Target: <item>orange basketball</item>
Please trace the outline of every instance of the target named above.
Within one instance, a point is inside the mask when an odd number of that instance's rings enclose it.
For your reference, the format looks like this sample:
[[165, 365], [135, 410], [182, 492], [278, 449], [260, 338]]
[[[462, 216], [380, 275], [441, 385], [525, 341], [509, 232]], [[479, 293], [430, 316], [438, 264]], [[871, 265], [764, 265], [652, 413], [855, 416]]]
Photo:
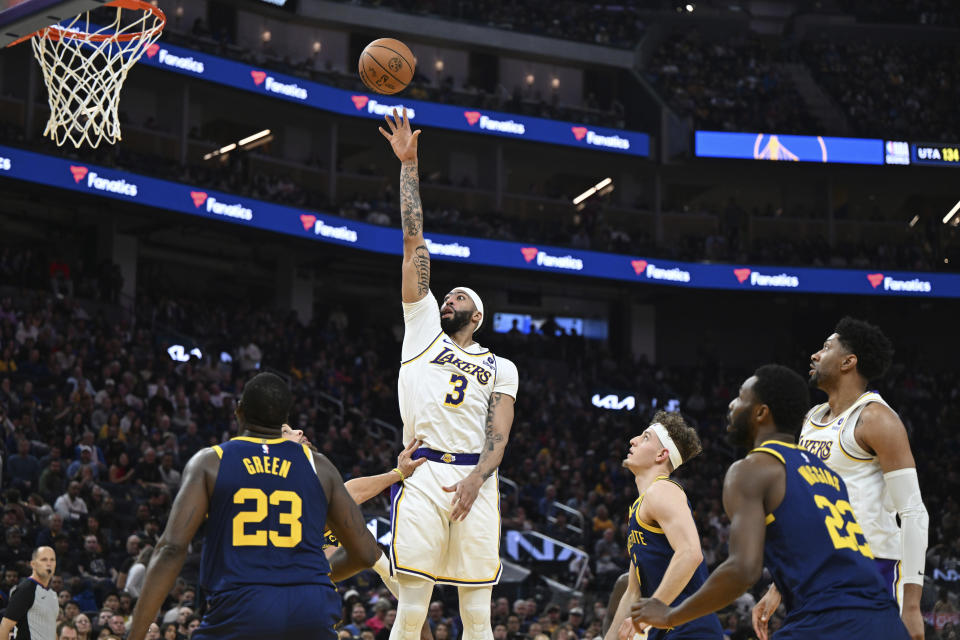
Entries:
[[390, 38], [380, 38], [369, 43], [360, 55], [359, 64], [359, 74], [364, 84], [372, 91], [383, 94], [394, 94], [403, 90], [412, 80], [416, 63], [416, 59], [408, 47], [401, 41]]

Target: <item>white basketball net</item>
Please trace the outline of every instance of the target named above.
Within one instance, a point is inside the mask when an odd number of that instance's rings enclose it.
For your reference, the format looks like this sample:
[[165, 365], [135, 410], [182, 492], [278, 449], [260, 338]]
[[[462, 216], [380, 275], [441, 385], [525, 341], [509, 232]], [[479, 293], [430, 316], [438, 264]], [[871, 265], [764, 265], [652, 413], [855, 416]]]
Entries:
[[112, 144], [122, 139], [118, 115], [119, 95], [128, 71], [160, 36], [165, 22], [163, 16], [147, 11], [126, 11], [116, 6], [116, 16], [112, 23], [102, 27], [91, 24], [89, 13], [81, 14], [65, 25], [55, 25], [41, 30], [31, 39], [35, 56], [41, 66], [48, 93], [50, 116], [43, 133], [61, 146], [68, 141], [78, 148], [84, 143], [95, 148], [104, 140]]

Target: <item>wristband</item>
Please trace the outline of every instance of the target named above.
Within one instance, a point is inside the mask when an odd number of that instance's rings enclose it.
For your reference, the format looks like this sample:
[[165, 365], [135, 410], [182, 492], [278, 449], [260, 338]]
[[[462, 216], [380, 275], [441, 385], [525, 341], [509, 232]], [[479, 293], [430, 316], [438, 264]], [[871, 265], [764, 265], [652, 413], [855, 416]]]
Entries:
[[393, 469], [391, 470], [396, 473], [400, 476], [400, 480], [402, 483], [405, 479], [405, 477], [401, 470], [397, 467]]

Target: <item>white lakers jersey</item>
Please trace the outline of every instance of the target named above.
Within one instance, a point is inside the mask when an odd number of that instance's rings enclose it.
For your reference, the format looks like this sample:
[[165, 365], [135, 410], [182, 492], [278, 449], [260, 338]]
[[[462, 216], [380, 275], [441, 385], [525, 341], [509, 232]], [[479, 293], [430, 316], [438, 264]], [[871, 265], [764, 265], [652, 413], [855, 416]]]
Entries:
[[809, 411], [804, 421], [799, 444], [818, 457], [842, 478], [846, 486], [856, 519], [862, 528], [867, 541], [875, 557], [893, 560], [901, 559], [901, 533], [896, 521], [896, 511], [888, 491], [876, 456], [865, 451], [857, 443], [854, 434], [861, 412], [869, 403], [878, 403], [890, 407], [876, 392], [865, 392], [845, 411], [828, 422], [823, 422], [822, 417], [830, 410], [827, 403], [816, 406]]
[[415, 438], [423, 441], [423, 446], [450, 453], [476, 453], [481, 451], [485, 438], [485, 423], [491, 394], [495, 391], [517, 398], [518, 374], [516, 366], [509, 360], [499, 357], [475, 343], [464, 349], [455, 344], [441, 329], [439, 304], [431, 292], [424, 298], [415, 303], [403, 303], [405, 328], [398, 385], [399, 406], [403, 424], [403, 439], [406, 444]]

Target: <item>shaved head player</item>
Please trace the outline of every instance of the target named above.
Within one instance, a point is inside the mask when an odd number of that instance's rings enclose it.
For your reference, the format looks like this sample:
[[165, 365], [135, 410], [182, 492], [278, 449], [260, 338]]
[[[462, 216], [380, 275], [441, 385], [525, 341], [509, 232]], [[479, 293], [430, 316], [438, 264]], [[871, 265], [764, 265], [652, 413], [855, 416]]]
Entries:
[[417, 640], [426, 615], [435, 582], [458, 586], [464, 640], [493, 640], [490, 618], [492, 587], [500, 579], [499, 541], [500, 527], [498, 482], [494, 473], [501, 462], [512, 425], [518, 382], [517, 366], [475, 343], [472, 336], [484, 321], [484, 306], [478, 294], [464, 285], [448, 291], [440, 306], [430, 291], [430, 255], [423, 233], [423, 215], [419, 192], [417, 145], [420, 130], [412, 133], [406, 111], [385, 117], [389, 131], [380, 129], [401, 162], [400, 194], [403, 238], [402, 297], [405, 325], [398, 389], [404, 443], [416, 439], [424, 443], [412, 456], [429, 460], [414, 476], [405, 480], [393, 503], [393, 534], [389, 561], [399, 583], [399, 604], [390, 640]]

